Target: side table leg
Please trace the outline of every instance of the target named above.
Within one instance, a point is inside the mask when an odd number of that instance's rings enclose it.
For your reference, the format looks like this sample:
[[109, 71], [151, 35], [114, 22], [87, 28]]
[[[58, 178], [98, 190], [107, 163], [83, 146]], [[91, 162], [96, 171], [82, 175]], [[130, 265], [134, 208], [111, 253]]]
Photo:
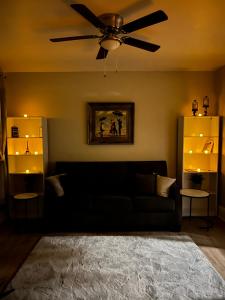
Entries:
[[210, 200], [208, 195], [208, 200], [207, 211], [207, 215], [209, 221], [209, 210]]
[[203, 229], [206, 229], [208, 231], [213, 225], [210, 221], [209, 211], [210, 205], [210, 196], [208, 196], [207, 199], [207, 215], [206, 222], [206, 226], [202, 226], [199, 228]]
[[208, 197], [207, 213], [207, 226], [208, 226], [207, 230], [209, 230], [212, 226], [213, 228], [213, 223], [211, 219], [210, 221], [210, 215], [209, 211], [210, 207], [210, 194]]
[[190, 197], [190, 211], [189, 216], [191, 220], [192, 205], [192, 197]]

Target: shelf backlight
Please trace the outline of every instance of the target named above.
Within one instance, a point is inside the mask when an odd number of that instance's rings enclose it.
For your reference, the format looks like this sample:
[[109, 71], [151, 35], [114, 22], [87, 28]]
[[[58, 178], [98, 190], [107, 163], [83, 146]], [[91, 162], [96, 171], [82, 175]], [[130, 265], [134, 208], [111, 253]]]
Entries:
[[189, 150], [189, 154], [192, 154], [194, 152], [191, 150]]
[[201, 132], [199, 136], [202, 137], [203, 137], [203, 134]]
[[30, 174], [30, 169], [29, 171], [28, 169], [24, 172], [28, 174], [29, 172]]
[[14, 153], [17, 155], [19, 155], [19, 152], [17, 151]]
[[24, 136], [27, 138], [29, 138], [29, 135], [27, 134]]
[[24, 118], [27, 118], [29, 116], [26, 114], [24, 114]]

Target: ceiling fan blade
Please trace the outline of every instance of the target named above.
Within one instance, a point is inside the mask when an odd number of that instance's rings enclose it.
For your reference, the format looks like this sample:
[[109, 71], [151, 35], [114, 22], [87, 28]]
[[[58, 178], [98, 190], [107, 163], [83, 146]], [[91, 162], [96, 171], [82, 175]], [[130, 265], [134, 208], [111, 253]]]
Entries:
[[140, 48], [148, 51], [153, 52], [157, 51], [160, 47], [159, 45], [154, 44], [137, 39], [129, 37], [123, 37], [122, 39], [123, 43], [127, 44], [128, 45]]
[[159, 23], [168, 19], [168, 16], [161, 10], [159, 10], [155, 12], [138, 19], [124, 25], [119, 28], [125, 33], [129, 33], [146, 27], [149, 26]]
[[53, 42], [57, 42], [70, 41], [75, 40], [90, 39], [100, 38], [100, 36], [94, 35], [86, 35], [82, 36], [77, 36], [69, 37], [55, 38], [51, 38], [50, 41]]
[[108, 50], [107, 50], [102, 47], [101, 46], [97, 55], [96, 59], [105, 59], [108, 53]]
[[93, 13], [84, 5], [82, 4], [71, 4], [71, 7], [82, 16], [92, 24], [96, 27], [99, 28], [103, 29], [105, 28], [105, 24]]

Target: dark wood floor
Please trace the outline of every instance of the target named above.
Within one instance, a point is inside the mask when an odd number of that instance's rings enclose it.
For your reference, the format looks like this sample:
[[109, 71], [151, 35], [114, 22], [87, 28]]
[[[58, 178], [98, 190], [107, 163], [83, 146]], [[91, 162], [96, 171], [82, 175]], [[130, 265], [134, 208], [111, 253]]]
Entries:
[[[0, 226], [0, 292], [2, 291], [17, 271], [42, 235], [41, 233], [20, 233], [11, 226], [6, 224]], [[201, 249], [213, 265], [225, 280], [225, 223], [218, 219], [215, 222], [214, 227], [209, 230], [200, 229], [200, 225], [202, 225], [203, 221], [199, 219], [191, 219], [187, 218], [183, 220], [182, 231], [190, 236]], [[142, 234], [147, 234], [143, 232]]]

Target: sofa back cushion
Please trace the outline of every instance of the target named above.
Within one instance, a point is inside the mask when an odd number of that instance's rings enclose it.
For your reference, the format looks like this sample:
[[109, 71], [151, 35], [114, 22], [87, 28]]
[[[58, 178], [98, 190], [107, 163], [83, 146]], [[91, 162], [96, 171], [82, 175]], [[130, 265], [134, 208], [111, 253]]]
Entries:
[[134, 194], [134, 189], [136, 178], [136, 174], [149, 174], [156, 173], [166, 177], [167, 173], [167, 168], [166, 161], [123, 161], [119, 162], [56, 162], [56, 173], [68, 173], [68, 180], [65, 178], [63, 185], [66, 194], [66, 190], [70, 193], [83, 192], [85, 191], [92, 194], [99, 194], [126, 195]]
[[141, 174], [137, 173], [136, 175], [135, 182], [135, 195], [155, 195], [156, 193], [156, 174]]

